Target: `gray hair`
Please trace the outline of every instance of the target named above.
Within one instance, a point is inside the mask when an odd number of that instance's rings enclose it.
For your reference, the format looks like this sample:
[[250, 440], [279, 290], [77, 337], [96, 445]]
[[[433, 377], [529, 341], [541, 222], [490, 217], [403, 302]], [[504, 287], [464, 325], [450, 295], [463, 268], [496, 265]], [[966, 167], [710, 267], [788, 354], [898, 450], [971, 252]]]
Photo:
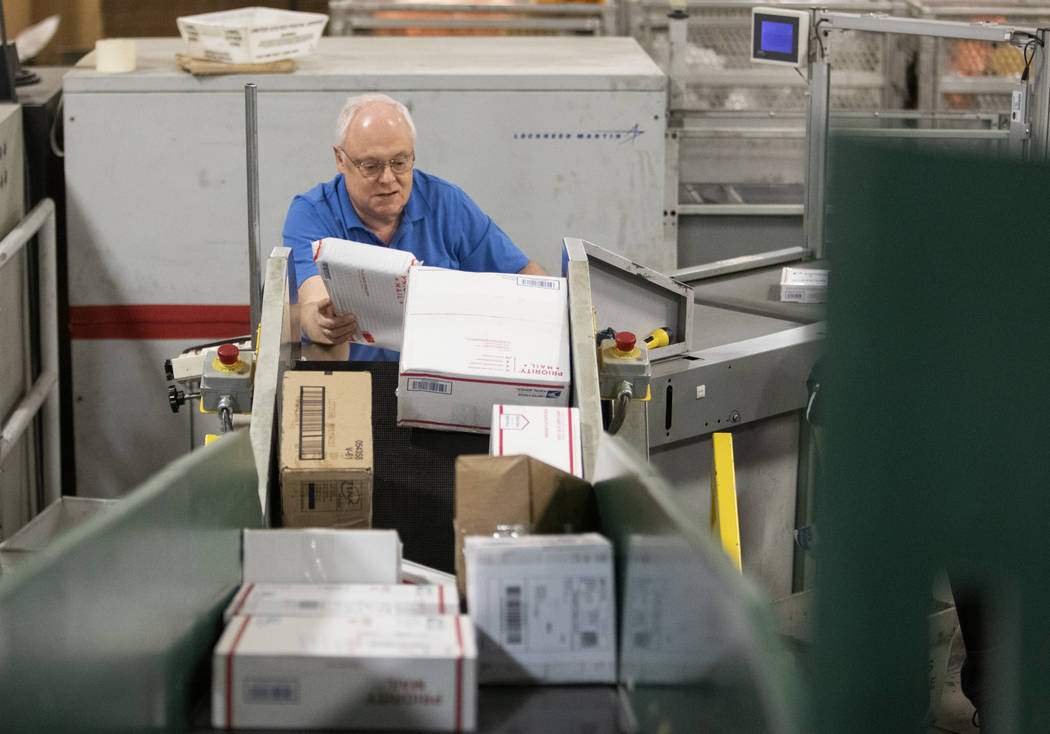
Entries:
[[335, 131], [335, 147], [341, 147], [343, 143], [347, 130], [356, 113], [363, 107], [371, 103], [380, 102], [393, 106], [409, 126], [413, 141], [416, 135], [416, 129], [411, 116], [406, 106], [400, 102], [384, 94], [374, 93], [369, 93], [349, 97], [346, 101], [338, 116]]

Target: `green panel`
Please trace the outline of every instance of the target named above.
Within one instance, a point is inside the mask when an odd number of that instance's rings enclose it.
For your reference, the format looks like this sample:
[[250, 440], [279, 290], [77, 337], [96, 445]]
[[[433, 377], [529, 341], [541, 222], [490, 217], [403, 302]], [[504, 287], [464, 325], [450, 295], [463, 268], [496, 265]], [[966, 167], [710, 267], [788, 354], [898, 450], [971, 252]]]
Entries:
[[[776, 632], [770, 606], [754, 585], [739, 573], [712, 538], [709, 530], [678, 503], [665, 481], [621, 439], [602, 435], [597, 460], [601, 475], [595, 485], [603, 531], [615, 546], [619, 602], [621, 679], [642, 732], [705, 732], [712, 734], [792, 733], [809, 730], [803, 725], [802, 688], [794, 658]], [[638, 614], [649, 615], [659, 633], [636, 639]], [[639, 584], [634, 570], [642, 565], [646, 582]], [[666, 597], [654, 604], [656, 595]]]
[[221, 609], [240, 579], [240, 529], [260, 526], [256, 475], [247, 431], [238, 431], [177, 460], [121, 500], [118, 507], [90, 518], [0, 578], [0, 721], [5, 732], [183, 730], [197, 684], [207, 684], [207, 660], [219, 630]]
[[929, 152], [882, 143], [840, 140], [833, 147], [830, 208], [834, 238], [825, 381], [821, 391], [826, 407], [826, 472], [817, 499], [820, 574], [814, 657], [816, 718], [820, 732], [921, 732], [926, 704], [926, 620], [935, 570], [944, 566], [953, 580], [979, 585], [996, 616], [989, 621], [1001, 689], [981, 721], [998, 732], [1045, 731], [1050, 717], [1050, 627], [1044, 619], [1050, 595], [1050, 452], [1046, 448], [1050, 343], [1047, 339], [1050, 211], [1046, 201], [1047, 166]]

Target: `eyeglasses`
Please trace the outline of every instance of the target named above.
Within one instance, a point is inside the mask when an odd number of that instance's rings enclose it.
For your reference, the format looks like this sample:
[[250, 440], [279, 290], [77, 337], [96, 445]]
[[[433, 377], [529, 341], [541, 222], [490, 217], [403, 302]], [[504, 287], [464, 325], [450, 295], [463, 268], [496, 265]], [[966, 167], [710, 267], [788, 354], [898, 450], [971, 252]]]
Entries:
[[383, 161], [372, 158], [357, 160], [350, 157], [340, 146], [340, 152], [346, 161], [354, 165], [364, 178], [372, 179], [380, 177], [388, 165], [394, 175], [404, 174], [412, 169], [414, 161], [414, 154], [396, 157], [388, 161]]

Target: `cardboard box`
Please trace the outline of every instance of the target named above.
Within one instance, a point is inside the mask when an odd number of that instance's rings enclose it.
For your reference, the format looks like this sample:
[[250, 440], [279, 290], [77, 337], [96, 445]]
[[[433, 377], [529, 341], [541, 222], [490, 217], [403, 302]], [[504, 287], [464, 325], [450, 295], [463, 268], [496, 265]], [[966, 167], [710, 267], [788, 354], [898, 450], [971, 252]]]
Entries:
[[579, 412], [577, 408], [558, 408], [542, 406], [493, 405], [490, 440], [490, 456], [527, 455], [583, 479], [582, 446]]
[[371, 405], [371, 374], [364, 372], [287, 371], [284, 375], [282, 387], [280, 470], [282, 525], [286, 527], [319, 527], [368, 528], [372, 521], [373, 456]]
[[396, 530], [287, 529], [245, 530], [242, 536], [242, 584], [261, 583], [379, 584], [396, 584], [400, 582], [401, 543]]
[[460, 615], [428, 616], [422, 615], [383, 616], [313, 617], [236, 616], [226, 628], [213, 652], [212, 725], [219, 728], [310, 729], [394, 729], [471, 731], [476, 727], [477, 693], [475, 634], [468, 617]]
[[521, 405], [568, 406], [570, 373], [566, 281], [562, 278], [457, 271], [417, 266], [410, 271], [404, 323], [404, 342], [400, 356], [397, 425], [483, 433], [490, 431], [492, 406], [500, 403]]
[[459, 614], [459, 596], [454, 586], [393, 584], [279, 584], [249, 583], [242, 586], [224, 612], [224, 623], [228, 623], [232, 617], [248, 615], [326, 617], [413, 614], [434, 615]]
[[341, 314], [353, 313], [358, 319], [358, 332], [351, 337], [351, 341], [397, 351], [401, 351], [406, 292], [409, 269], [419, 263], [410, 252], [334, 238], [326, 238], [312, 243], [315, 262], [336, 311]]
[[525, 533], [587, 532], [598, 528], [597, 508], [592, 488], [588, 483], [528, 456], [495, 457], [480, 455], [462, 455], [455, 460], [455, 512], [454, 519], [456, 576], [460, 595], [465, 595], [466, 577], [463, 551], [464, 539], [471, 535], [491, 536], [499, 525], [520, 526]]
[[727, 595], [726, 587], [698, 556], [696, 551], [683, 536], [633, 535], [627, 537], [625, 558], [623, 562], [623, 596], [620, 632], [620, 681], [626, 683], [665, 685], [689, 685], [705, 679], [719, 663], [743, 655], [741, 648], [746, 645], [737, 622], [736, 603]]
[[468, 607], [478, 633], [478, 680], [482, 683], [614, 683], [616, 679], [616, 634], [612, 543], [596, 533], [577, 535], [539, 535], [497, 538], [474, 536], [465, 539]]

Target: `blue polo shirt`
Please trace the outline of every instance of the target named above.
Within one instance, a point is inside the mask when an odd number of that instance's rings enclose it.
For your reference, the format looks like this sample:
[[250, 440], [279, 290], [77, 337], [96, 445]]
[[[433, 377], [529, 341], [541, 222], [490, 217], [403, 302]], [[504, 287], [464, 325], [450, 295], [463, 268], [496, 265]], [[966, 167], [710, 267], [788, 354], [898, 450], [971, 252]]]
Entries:
[[[414, 169], [412, 191], [404, 209], [401, 223], [388, 247], [410, 252], [425, 265], [468, 271], [515, 273], [525, 267], [529, 259], [492, 220], [457, 186], [430, 174]], [[350, 202], [343, 175], [339, 174], [330, 181], [319, 184], [309, 191], [294, 198], [286, 218], [283, 233], [284, 245], [291, 249], [295, 263], [297, 286], [318, 272], [312, 256], [311, 242], [328, 236], [382, 246], [387, 246], [363, 225]], [[350, 360], [398, 360], [398, 352], [362, 345], [350, 344]]]

